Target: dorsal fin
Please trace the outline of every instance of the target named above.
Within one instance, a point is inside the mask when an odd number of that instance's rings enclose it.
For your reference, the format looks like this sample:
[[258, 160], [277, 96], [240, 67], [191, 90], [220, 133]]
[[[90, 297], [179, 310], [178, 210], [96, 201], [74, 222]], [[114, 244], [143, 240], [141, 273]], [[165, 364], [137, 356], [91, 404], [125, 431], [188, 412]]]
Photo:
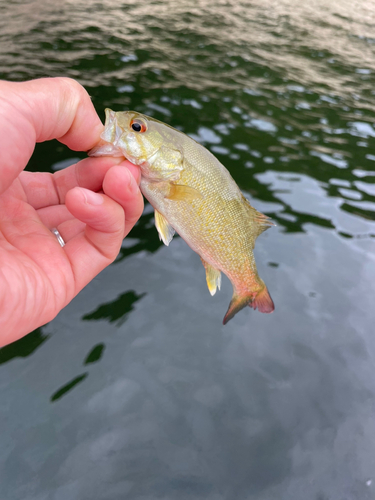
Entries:
[[243, 200], [248, 211], [250, 216], [254, 222], [256, 227], [255, 234], [255, 239], [266, 230], [270, 227], [275, 225], [269, 217], [263, 214], [250, 205], [249, 201], [243, 196]]

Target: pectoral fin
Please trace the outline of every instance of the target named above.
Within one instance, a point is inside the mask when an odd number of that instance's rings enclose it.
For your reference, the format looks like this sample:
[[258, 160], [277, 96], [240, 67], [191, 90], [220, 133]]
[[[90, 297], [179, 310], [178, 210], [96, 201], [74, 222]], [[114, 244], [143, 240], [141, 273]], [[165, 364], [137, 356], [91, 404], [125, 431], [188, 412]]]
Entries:
[[213, 267], [205, 261], [201, 259], [206, 271], [206, 278], [207, 284], [209, 291], [212, 296], [216, 293], [217, 287], [220, 291], [221, 285], [221, 272]]
[[196, 189], [189, 186], [183, 185], [177, 185], [171, 183], [169, 192], [166, 198], [172, 200], [186, 201], [190, 201], [203, 198], [203, 195]]
[[156, 210], [155, 211], [155, 225], [159, 234], [159, 237], [162, 242], [167, 246], [168, 246], [172, 239], [174, 234], [175, 234], [175, 230], [173, 228], [161, 214]]

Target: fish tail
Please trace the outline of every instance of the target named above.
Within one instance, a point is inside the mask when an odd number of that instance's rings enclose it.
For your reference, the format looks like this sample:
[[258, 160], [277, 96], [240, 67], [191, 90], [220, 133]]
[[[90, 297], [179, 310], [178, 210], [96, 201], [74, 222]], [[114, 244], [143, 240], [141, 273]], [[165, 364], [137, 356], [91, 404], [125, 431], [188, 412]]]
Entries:
[[237, 312], [238, 312], [246, 306], [249, 305], [252, 300], [252, 293], [250, 297], [246, 295], [244, 296], [238, 295], [234, 290], [233, 296], [223, 320], [223, 324], [225, 325], [228, 321], [234, 317]]
[[235, 316], [235, 314], [248, 305], [248, 306], [258, 310], [263, 313], [269, 313], [273, 312], [274, 308], [274, 304], [266, 286], [262, 281], [263, 286], [259, 291], [255, 292], [250, 292], [243, 294], [239, 294], [234, 290], [233, 296], [228, 308], [227, 312], [223, 320], [224, 325], [231, 319]]
[[256, 294], [252, 301], [249, 305], [251, 307], [255, 310], [256, 309], [263, 313], [272, 313], [275, 307], [273, 301], [265, 284], [264, 283], [264, 287], [258, 292]]

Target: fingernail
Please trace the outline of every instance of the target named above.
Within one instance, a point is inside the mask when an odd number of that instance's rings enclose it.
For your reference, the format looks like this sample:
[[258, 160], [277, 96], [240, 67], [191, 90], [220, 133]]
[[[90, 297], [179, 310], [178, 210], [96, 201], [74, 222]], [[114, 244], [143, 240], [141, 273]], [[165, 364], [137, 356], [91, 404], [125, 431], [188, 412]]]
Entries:
[[93, 205], [100, 205], [104, 203], [104, 199], [102, 195], [94, 192], [87, 189], [82, 188], [86, 203]]

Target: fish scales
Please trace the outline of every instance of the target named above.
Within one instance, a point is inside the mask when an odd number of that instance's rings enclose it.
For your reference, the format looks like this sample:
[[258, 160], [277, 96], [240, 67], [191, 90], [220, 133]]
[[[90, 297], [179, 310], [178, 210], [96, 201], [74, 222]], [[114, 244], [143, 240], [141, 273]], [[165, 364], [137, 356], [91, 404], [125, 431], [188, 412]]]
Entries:
[[161, 122], [136, 112], [116, 112], [106, 109], [106, 123], [101, 142], [90, 154], [94, 156], [113, 154], [117, 156], [122, 155], [141, 168], [141, 191], [155, 209], [155, 219], [160, 238], [168, 245], [175, 230], [201, 258], [205, 268], [208, 287], [212, 295], [220, 285], [220, 271], [227, 275], [233, 286], [233, 296], [224, 320], [224, 324], [246, 305], [267, 313], [274, 310], [273, 302], [264, 283], [258, 275], [253, 251], [256, 238], [273, 223], [250, 205], [225, 167], [204, 147], [186, 135]]

